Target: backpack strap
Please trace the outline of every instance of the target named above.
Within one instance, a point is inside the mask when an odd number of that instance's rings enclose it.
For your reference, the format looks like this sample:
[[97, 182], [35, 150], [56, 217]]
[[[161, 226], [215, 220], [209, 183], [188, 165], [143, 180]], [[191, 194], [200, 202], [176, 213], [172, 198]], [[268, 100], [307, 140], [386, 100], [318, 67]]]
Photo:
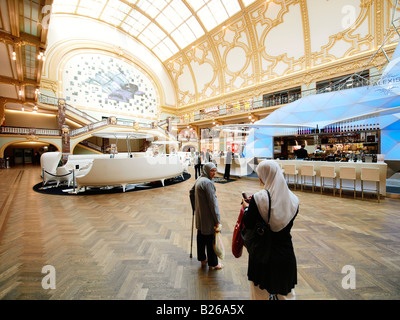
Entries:
[[267, 224], [269, 224], [271, 213], [271, 198], [270, 194], [268, 190], [266, 190], [268, 195], [269, 203], [268, 218]]

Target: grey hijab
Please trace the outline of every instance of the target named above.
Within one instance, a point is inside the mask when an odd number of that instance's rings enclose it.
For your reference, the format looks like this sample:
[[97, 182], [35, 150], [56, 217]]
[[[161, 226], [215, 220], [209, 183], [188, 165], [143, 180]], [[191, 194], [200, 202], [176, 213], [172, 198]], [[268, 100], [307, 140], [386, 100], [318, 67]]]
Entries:
[[201, 177], [205, 177], [211, 180], [210, 173], [211, 170], [215, 168], [216, 170], [216, 167], [214, 163], [209, 162], [205, 164], [204, 164], [202, 169], [202, 173]]

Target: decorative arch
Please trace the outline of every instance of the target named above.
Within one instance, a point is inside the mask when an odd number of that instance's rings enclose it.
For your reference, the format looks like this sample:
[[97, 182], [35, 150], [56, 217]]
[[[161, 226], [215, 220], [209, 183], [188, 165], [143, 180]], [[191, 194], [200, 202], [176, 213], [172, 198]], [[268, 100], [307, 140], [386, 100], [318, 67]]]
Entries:
[[198, 143], [195, 143], [191, 142], [193, 143], [187, 142], [189, 143], [183, 143], [181, 148], [181, 152], [190, 152], [192, 148], [193, 148], [195, 152], [198, 151], [200, 151], [200, 147]]
[[[57, 94], [58, 97], [62, 97], [63, 93], [62, 87], [63, 75], [63, 69], [70, 59], [80, 54], [95, 54], [108, 56], [114, 59], [119, 60], [130, 65], [138, 70], [142, 73], [145, 74], [154, 87], [156, 92], [157, 114], [154, 118], [155, 120], [161, 111], [161, 108], [167, 104], [166, 94], [162, 82], [156, 73], [151, 67], [147, 65], [132, 53], [120, 47], [117, 47], [111, 44], [90, 40], [86, 41], [78, 40], [64, 40], [53, 44], [51, 48], [49, 48], [47, 54], [48, 58], [44, 66], [42, 81], [43, 84], [52, 83], [52, 87], [56, 86]], [[74, 107], [80, 107], [74, 105]]]
[[[20, 138], [16, 138], [13, 140], [5, 143], [1, 146], [0, 151], [0, 158], [4, 158], [4, 153], [7, 148], [8, 147], [16, 143], [25, 142], [27, 142], [27, 137], [22, 137]], [[54, 145], [52, 146], [56, 147], [57, 151], [61, 152], [61, 146], [57, 144], [53, 141], [38, 139], [39, 140], [35, 140], [35, 142], [39, 142]]]
[[181, 130], [180, 130], [178, 134], [178, 140], [181, 141], [185, 141], [185, 140], [189, 141], [189, 139], [199, 139], [199, 138], [195, 129], [191, 128], [190, 129], [186, 128], [185, 128]]

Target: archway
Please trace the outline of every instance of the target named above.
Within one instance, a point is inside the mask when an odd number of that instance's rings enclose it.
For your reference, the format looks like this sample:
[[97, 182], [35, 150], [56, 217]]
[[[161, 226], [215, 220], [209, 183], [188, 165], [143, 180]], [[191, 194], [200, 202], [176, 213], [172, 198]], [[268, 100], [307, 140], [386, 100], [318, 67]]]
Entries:
[[183, 146], [182, 147], [182, 152], [187, 152], [196, 151], [196, 146], [188, 144]]
[[40, 157], [43, 153], [47, 152], [60, 151], [58, 146], [46, 141], [24, 141], [18, 140], [7, 143], [3, 146], [0, 151], [4, 160], [5, 167], [12, 167], [18, 165], [40, 165]]

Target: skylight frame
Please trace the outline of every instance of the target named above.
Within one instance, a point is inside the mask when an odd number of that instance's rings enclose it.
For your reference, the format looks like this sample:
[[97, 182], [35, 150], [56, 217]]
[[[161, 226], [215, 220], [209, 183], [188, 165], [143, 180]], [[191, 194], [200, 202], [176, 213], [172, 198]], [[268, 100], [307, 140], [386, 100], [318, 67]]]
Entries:
[[[137, 0], [128, 0], [124, 1], [116, 0], [54, 0], [53, 7], [53, 13], [67, 13], [85, 16], [100, 20], [119, 28], [140, 41], [164, 61], [202, 37], [207, 32], [224, 22], [240, 10], [239, 0], [185, 0]], [[243, 0], [246, 5], [252, 4], [253, 0]]]

